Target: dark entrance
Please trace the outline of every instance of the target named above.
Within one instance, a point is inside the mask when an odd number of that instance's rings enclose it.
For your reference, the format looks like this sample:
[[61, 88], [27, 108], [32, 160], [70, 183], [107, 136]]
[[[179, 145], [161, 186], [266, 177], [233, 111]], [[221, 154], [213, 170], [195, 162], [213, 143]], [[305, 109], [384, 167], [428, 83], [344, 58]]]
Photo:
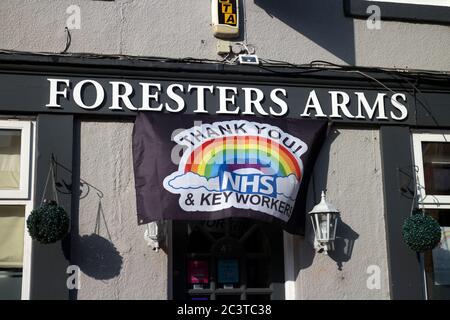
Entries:
[[281, 229], [273, 225], [249, 219], [237, 218], [207, 221], [174, 222], [173, 229], [174, 250], [173, 271], [174, 299], [187, 300], [269, 300], [284, 299], [284, 272], [283, 233]]

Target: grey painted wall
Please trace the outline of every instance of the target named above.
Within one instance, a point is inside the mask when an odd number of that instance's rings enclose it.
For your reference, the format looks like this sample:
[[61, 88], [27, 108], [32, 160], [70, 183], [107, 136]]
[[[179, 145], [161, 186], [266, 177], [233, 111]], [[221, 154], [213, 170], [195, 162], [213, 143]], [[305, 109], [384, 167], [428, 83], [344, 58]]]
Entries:
[[[74, 52], [175, 57], [188, 57], [217, 59], [216, 50], [217, 40], [213, 37], [210, 25], [210, 0], [165, 1], [157, 0], [126, 0], [104, 1], [82, 0], [11, 0], [0, 2], [0, 48], [27, 51], [61, 52], [65, 46], [64, 28], [69, 15], [65, 10], [71, 5], [78, 5], [81, 10], [81, 30], [72, 30], [72, 44], [68, 52]], [[241, 39], [256, 47], [256, 53], [262, 58], [285, 60], [296, 63], [306, 63], [319, 59], [349, 65], [450, 70], [450, 27], [446, 26], [383, 21], [381, 30], [369, 30], [366, 26], [366, 21], [344, 17], [342, 0], [286, 0], [282, 1], [262, 0], [245, 0], [242, 18], [245, 22]]]
[[[379, 140], [379, 130], [337, 128], [332, 131], [321, 153], [315, 169], [314, 180], [310, 185], [308, 204], [311, 209], [317, 201], [321, 189], [328, 189], [327, 197], [341, 212], [342, 220], [339, 225], [335, 251], [328, 256], [315, 254], [311, 244], [312, 232], [310, 224], [306, 237], [294, 237], [293, 255], [295, 263], [296, 299], [390, 299], [389, 289]], [[81, 288], [78, 292], [78, 299], [109, 299], [124, 298], [167, 299], [167, 256], [165, 252], [154, 253], [143, 241], [143, 228], [136, 225], [134, 185], [131, 156], [131, 123], [97, 122], [82, 122], [80, 130], [80, 177], [91, 185], [82, 184], [79, 208], [79, 236], [72, 234], [73, 263], [80, 264], [82, 272]], [[379, 266], [381, 289], [369, 290], [366, 283], [368, 277], [367, 268], [371, 265]], [[96, 230], [100, 199], [98, 195], [100, 191], [104, 195], [101, 203], [104, 215], [100, 215], [100, 231]]]
[[[138, 227], [136, 222], [134, 190], [131, 155], [131, 123], [109, 122], [82, 122], [80, 129], [80, 178], [92, 185], [80, 184], [79, 220], [72, 236], [72, 262], [82, 266], [81, 289], [75, 294], [78, 299], [126, 298], [167, 299], [167, 256], [163, 250], [155, 254], [143, 241], [143, 227]], [[338, 128], [325, 146], [316, 168], [315, 179], [309, 202], [311, 208], [317, 201], [322, 188], [328, 188], [328, 198], [342, 213], [343, 227], [338, 231], [341, 236], [355, 240], [351, 257], [344, 255], [343, 239], [339, 239], [336, 252], [327, 257], [313, 252], [310, 242], [311, 229], [305, 238], [296, 237], [294, 249], [296, 290], [298, 299], [328, 298], [345, 299], [389, 299], [386, 243], [378, 130], [369, 130]], [[81, 30], [71, 30], [72, 42], [68, 52], [219, 59], [216, 53], [217, 40], [213, 37], [210, 25], [210, 0], [165, 1], [157, 0], [118, 0], [109, 2], [86, 0], [11, 0], [0, 2], [0, 49], [27, 51], [61, 52], [65, 46], [66, 9], [74, 4], [81, 8]], [[259, 57], [303, 63], [320, 60], [349, 65], [450, 70], [450, 26], [445, 26], [383, 21], [381, 30], [368, 30], [365, 21], [345, 17], [341, 0], [287, 0], [281, 1], [259, 0], [246, 0], [244, 6], [246, 14], [242, 40], [254, 46]], [[379, 265], [381, 272], [381, 290], [369, 290], [366, 286], [368, 265]], [[96, 188], [104, 195], [101, 201], [104, 216], [100, 215], [100, 230], [95, 230], [100, 201]]]
[[82, 122], [80, 128], [80, 177], [82, 181], [80, 185], [79, 215], [78, 220], [78, 232], [72, 229], [72, 263], [81, 266], [81, 288], [77, 294], [77, 299], [167, 299], [167, 254], [162, 250], [156, 253], [144, 241], [144, 227], [137, 225], [133, 168], [132, 164], [131, 141], [133, 124], [129, 122], [118, 123], [110, 122]]
[[[332, 130], [327, 141], [322, 150], [314, 172], [314, 182], [310, 184], [309, 197], [308, 201], [310, 209], [320, 201], [320, 190], [327, 189], [327, 199], [341, 211], [341, 220], [338, 225], [335, 249], [329, 256], [315, 252], [312, 246], [313, 232], [311, 225], [308, 220], [306, 237], [294, 237], [294, 251], [296, 286], [296, 299], [390, 299], [386, 243], [381, 164], [378, 130], [337, 128]], [[380, 289], [368, 289], [367, 280], [373, 273], [372, 269], [367, 270], [369, 266], [379, 266]]]

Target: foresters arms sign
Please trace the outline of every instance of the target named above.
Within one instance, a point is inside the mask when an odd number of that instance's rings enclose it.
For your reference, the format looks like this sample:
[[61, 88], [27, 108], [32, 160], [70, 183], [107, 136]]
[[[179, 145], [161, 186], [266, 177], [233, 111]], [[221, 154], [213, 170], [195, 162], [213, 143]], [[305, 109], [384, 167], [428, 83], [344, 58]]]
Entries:
[[133, 134], [133, 153], [138, 219], [139, 224], [160, 220], [209, 220], [233, 217], [244, 217], [279, 223], [290, 233], [301, 233], [303, 229], [306, 194], [309, 178], [316, 158], [326, 135], [328, 121], [320, 120], [271, 119], [249, 117], [222, 117], [186, 115], [180, 116], [151, 113], [139, 113], [136, 118]]
[[331, 90], [323, 88], [289, 87], [283, 88], [267, 85], [251, 86], [209, 85], [194, 83], [172, 83], [167, 81], [155, 82], [145, 82], [136, 80], [124, 81], [111, 81], [103, 79], [75, 79], [47, 78], [49, 94], [48, 102], [45, 106], [47, 110], [60, 111], [69, 110], [87, 112], [99, 111], [103, 113], [108, 112], [120, 114], [126, 112], [153, 112], [176, 113], [239, 115], [254, 115], [297, 118], [342, 119], [353, 121], [400, 122], [408, 119], [408, 106], [407, 95], [403, 93], [367, 91]]

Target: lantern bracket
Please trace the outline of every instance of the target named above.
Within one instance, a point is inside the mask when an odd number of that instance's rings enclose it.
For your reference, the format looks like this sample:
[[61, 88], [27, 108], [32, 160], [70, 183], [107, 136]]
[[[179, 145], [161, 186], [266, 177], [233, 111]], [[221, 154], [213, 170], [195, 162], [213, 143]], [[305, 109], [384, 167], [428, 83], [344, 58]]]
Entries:
[[328, 251], [330, 251], [334, 250], [334, 241], [324, 242], [320, 242], [316, 239], [314, 239], [314, 249], [315, 249], [317, 253], [322, 253], [326, 255], [328, 255]]
[[148, 223], [144, 232], [144, 238], [147, 243], [148, 246], [152, 247], [153, 251], [158, 252], [160, 248], [161, 243], [165, 240], [166, 236], [166, 223], [163, 221], [154, 221], [149, 223]]

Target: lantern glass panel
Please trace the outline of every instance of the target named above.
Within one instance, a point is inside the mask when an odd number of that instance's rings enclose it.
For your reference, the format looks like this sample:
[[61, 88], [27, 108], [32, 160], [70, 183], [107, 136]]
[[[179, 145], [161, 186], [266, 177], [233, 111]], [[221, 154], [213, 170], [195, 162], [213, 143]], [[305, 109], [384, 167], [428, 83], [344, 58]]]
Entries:
[[328, 240], [329, 238], [329, 214], [322, 214], [321, 217], [320, 227], [322, 231], [322, 234], [323, 240]]
[[320, 225], [319, 215], [317, 214], [313, 214], [311, 217], [316, 239], [319, 240], [323, 237], [322, 236]]
[[316, 215], [311, 215], [311, 220], [314, 231], [315, 236], [316, 238], [319, 237], [319, 232], [318, 234], [319, 230], [317, 228], [318, 224], [317, 217]]
[[318, 213], [320, 214], [315, 214], [316, 229], [316, 236], [317, 240], [322, 241], [327, 241], [329, 236], [329, 221], [327, 217], [328, 215], [325, 213]]
[[330, 214], [330, 239], [328, 240], [335, 240], [337, 225], [338, 218], [338, 214], [332, 213], [334, 214]]

